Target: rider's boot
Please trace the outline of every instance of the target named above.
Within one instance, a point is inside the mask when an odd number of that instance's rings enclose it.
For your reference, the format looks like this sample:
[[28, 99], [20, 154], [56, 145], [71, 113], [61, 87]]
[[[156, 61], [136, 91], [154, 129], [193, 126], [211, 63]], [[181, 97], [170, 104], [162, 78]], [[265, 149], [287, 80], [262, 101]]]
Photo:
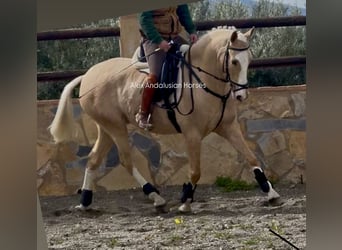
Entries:
[[150, 74], [147, 79], [147, 82], [144, 87], [142, 95], [142, 99], [140, 108], [139, 112], [136, 116], [136, 120], [138, 124], [139, 127], [148, 130], [152, 128], [152, 124], [150, 120], [151, 112], [151, 106], [153, 98], [154, 93], [156, 88], [153, 85], [158, 81], [156, 76], [152, 74]]

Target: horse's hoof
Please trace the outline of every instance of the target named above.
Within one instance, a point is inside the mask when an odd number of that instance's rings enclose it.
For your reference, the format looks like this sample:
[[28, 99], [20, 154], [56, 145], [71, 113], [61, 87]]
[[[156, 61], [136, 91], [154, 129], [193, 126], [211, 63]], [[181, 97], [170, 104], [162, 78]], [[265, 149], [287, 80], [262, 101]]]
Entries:
[[192, 211], [191, 208], [191, 206], [189, 202], [186, 202], [182, 204], [178, 209], [180, 212], [184, 213], [188, 213]]
[[162, 207], [166, 205], [166, 202], [164, 198], [163, 200], [163, 198], [159, 196], [161, 198], [156, 199], [154, 203], [154, 206], [157, 207]]
[[150, 200], [154, 201], [153, 205], [156, 207], [160, 207], [165, 205], [166, 203], [165, 199], [160, 196], [160, 195], [155, 192], [153, 192], [148, 195], [148, 196]]
[[85, 206], [81, 204], [80, 204], [76, 206], [75, 205], [75, 209], [81, 211], [85, 211], [90, 210], [90, 206]]
[[269, 205], [274, 206], [280, 206], [284, 204], [285, 203], [283, 199], [280, 198], [282, 197], [277, 197], [275, 198], [269, 199], [268, 201]]
[[269, 201], [275, 199], [277, 199], [281, 196], [272, 188], [271, 187], [267, 195], [268, 197], [268, 199]]

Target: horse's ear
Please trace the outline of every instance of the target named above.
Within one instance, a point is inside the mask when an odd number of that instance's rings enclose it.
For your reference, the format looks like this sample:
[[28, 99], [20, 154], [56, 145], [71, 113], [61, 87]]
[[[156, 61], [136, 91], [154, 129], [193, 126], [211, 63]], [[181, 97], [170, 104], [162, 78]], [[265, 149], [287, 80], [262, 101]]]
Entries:
[[252, 28], [245, 33], [244, 34], [248, 41], [249, 40], [250, 40], [252, 36], [254, 33], [255, 27], [253, 26]]
[[236, 30], [232, 33], [230, 40], [232, 44], [233, 42], [234, 44], [234, 40], [235, 42], [238, 37], [238, 34]]

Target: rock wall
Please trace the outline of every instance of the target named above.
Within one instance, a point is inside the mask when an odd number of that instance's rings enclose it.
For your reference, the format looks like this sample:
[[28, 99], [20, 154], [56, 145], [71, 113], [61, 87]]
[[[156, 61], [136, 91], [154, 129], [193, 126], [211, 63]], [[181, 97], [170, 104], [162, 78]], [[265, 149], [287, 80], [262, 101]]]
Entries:
[[[306, 166], [306, 131], [305, 108], [306, 86], [279, 87], [267, 87], [251, 89], [249, 98], [239, 106], [238, 115], [241, 127], [249, 145], [262, 163], [264, 169], [272, 181], [293, 184], [306, 182], [305, 170]], [[77, 100], [74, 100], [74, 111], [78, 125], [85, 133], [75, 142], [57, 145], [53, 143], [47, 129], [53, 118], [59, 101], [38, 101], [37, 179], [37, 187], [40, 195], [66, 195], [74, 193], [81, 187], [88, 154], [96, 138], [96, 129], [94, 124], [86, 115], [82, 113]], [[132, 146], [132, 155], [136, 166], [147, 179], [157, 185], [169, 185], [182, 184], [187, 181], [188, 161], [182, 135], [153, 135], [141, 134], [130, 127], [130, 139]], [[255, 181], [247, 162], [230, 144], [218, 135], [212, 133], [204, 139], [202, 143], [201, 164], [202, 176], [199, 183], [213, 183], [218, 176], [226, 176], [251, 182]], [[117, 150], [114, 145], [98, 170], [98, 177], [96, 183], [96, 190], [114, 190], [138, 187], [137, 183], [120, 164]]]

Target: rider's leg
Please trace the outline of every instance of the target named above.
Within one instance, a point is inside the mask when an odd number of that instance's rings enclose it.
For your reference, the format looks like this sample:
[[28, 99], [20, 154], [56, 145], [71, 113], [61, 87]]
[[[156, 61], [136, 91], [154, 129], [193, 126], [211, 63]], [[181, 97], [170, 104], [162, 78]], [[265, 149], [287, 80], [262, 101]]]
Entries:
[[149, 40], [146, 40], [143, 44], [145, 55], [149, 55], [146, 57], [149, 67], [150, 73], [147, 79], [147, 82], [143, 90], [141, 104], [139, 113], [137, 116], [137, 121], [140, 128], [146, 129], [150, 129], [152, 126], [148, 118], [151, 113], [151, 106], [156, 87], [155, 85], [158, 83], [161, 72], [162, 65], [165, 59], [166, 55], [165, 51], [160, 50], [156, 52], [154, 51], [159, 48], [158, 44], [153, 43]]

